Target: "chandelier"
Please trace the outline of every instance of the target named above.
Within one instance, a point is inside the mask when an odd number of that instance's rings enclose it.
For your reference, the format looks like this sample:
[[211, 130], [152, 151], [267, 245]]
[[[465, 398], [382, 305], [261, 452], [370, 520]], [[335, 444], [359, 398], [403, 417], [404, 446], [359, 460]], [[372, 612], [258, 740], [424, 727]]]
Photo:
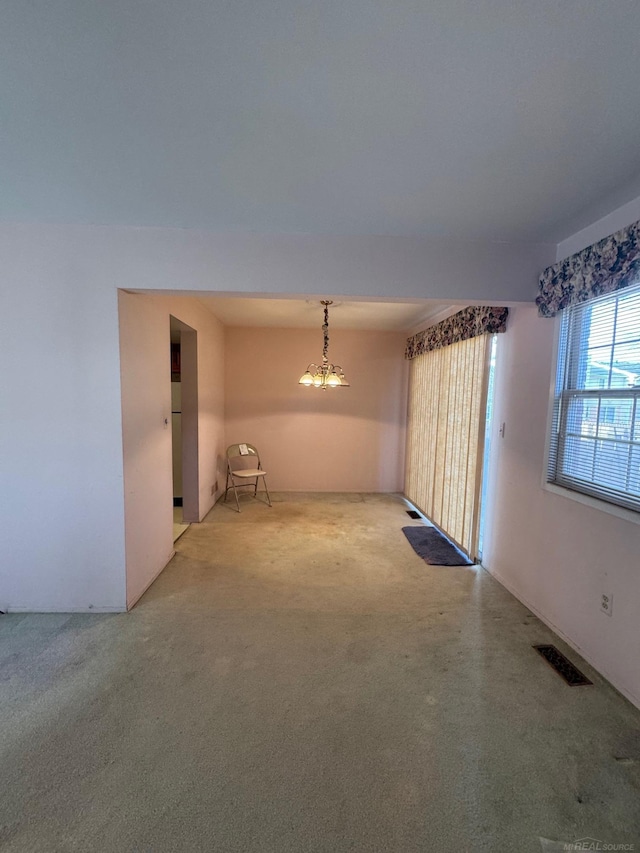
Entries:
[[328, 306], [334, 303], [330, 300], [322, 300], [321, 303], [324, 307], [324, 323], [322, 327], [324, 342], [322, 360], [321, 364], [312, 363], [308, 365], [305, 372], [299, 380], [299, 384], [309, 387], [315, 387], [325, 389], [329, 387], [348, 387], [349, 383], [346, 379], [341, 366], [329, 363], [328, 356], [329, 337], [328, 330], [329, 323], [328, 314]]

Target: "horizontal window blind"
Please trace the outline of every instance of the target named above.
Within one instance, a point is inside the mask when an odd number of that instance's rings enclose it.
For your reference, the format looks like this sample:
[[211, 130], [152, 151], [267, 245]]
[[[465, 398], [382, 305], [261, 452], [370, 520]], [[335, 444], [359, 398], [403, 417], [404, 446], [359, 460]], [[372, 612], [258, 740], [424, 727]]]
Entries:
[[548, 474], [549, 481], [640, 512], [640, 285], [565, 309], [562, 315]]
[[405, 487], [407, 497], [474, 559], [477, 555], [478, 518], [486, 394], [485, 380], [490, 336], [483, 335], [419, 355], [411, 361]]

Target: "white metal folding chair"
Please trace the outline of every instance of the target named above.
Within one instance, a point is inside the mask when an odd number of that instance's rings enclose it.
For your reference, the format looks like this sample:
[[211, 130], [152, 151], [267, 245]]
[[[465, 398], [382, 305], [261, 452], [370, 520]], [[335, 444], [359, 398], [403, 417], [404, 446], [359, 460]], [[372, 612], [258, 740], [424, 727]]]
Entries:
[[268, 506], [272, 506], [266, 480], [266, 472], [262, 468], [258, 451], [256, 447], [247, 443], [229, 445], [227, 449], [227, 472], [225, 494], [224, 499], [226, 503], [229, 489], [233, 487], [238, 513], [240, 509], [237, 489], [247, 486], [254, 487], [253, 497], [257, 498], [258, 481], [262, 479], [267, 500]]

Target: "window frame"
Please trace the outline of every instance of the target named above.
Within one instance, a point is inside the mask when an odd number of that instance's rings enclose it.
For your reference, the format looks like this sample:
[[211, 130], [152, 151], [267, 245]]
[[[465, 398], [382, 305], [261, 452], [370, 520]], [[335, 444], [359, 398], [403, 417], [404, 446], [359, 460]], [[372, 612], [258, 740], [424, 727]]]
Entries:
[[[545, 468], [543, 472], [542, 485], [545, 490], [574, 500], [636, 523], [640, 523], [640, 496], [636, 497], [628, 488], [630, 463], [627, 463], [625, 492], [632, 496], [627, 500], [621, 490], [566, 475], [563, 471], [563, 461], [568, 438], [570, 434], [566, 427], [571, 399], [595, 399], [599, 401], [597, 425], [602, 398], [632, 400], [633, 410], [631, 419], [632, 431], [628, 439], [598, 439], [597, 433], [593, 441], [613, 441], [617, 446], [628, 444], [631, 459], [631, 448], [640, 446], [638, 442], [633, 440], [633, 424], [637, 425], [640, 421], [640, 386], [631, 386], [627, 388], [576, 388], [578, 371], [582, 360], [583, 344], [578, 345], [572, 351], [572, 342], [580, 332], [572, 327], [576, 314], [568, 314], [570, 308], [557, 314], [553, 348], [548, 417], [545, 450]], [[627, 288], [607, 295], [597, 301], [613, 300], [623, 296]], [[633, 290], [640, 290], [640, 285], [633, 285]], [[615, 329], [611, 344], [615, 343]]]

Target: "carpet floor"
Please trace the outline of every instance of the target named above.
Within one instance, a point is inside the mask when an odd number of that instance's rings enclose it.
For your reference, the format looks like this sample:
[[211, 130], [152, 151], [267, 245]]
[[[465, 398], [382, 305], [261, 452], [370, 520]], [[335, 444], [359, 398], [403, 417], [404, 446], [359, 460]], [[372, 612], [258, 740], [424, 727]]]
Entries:
[[[221, 504], [177, 541], [175, 558], [131, 613], [110, 615], [9, 615], [0, 617], [0, 849], [5, 853], [93, 850], [100, 853], [220, 851], [407, 853], [482, 851], [538, 853], [584, 837], [640, 847], [640, 714], [481, 568], [442, 569], [417, 560], [402, 534], [407, 504], [395, 496], [287, 494], [275, 494], [273, 508], [245, 498], [241, 515]], [[591, 687], [569, 688], [531, 646], [555, 642], [595, 683]]]

